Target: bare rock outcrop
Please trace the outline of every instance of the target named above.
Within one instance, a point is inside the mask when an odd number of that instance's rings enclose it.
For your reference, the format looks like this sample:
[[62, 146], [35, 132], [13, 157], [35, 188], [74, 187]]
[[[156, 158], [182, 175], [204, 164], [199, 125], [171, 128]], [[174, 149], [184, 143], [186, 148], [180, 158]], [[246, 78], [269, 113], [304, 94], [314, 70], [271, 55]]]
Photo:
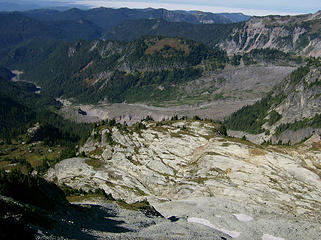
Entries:
[[[146, 128], [138, 129], [136, 125], [125, 129], [117, 127], [99, 126], [99, 133], [95, 130], [89, 141], [93, 143], [82, 148], [88, 158], [75, 158], [63, 160], [48, 172], [48, 178], [73, 187], [86, 190], [100, 188], [116, 197], [131, 202], [147, 199], [166, 217], [174, 215], [191, 222], [190, 224], [205, 224], [207, 228], [212, 227], [233, 237], [237, 235], [239, 239], [260, 239], [264, 234], [289, 239], [316, 239], [321, 236], [319, 231], [321, 212], [321, 191], [320, 150], [314, 148], [320, 144], [320, 139], [315, 139], [299, 148], [263, 147], [237, 139], [216, 136], [216, 124], [203, 121], [168, 121], [161, 124], [154, 122], [144, 122]], [[109, 145], [104, 145], [98, 136], [94, 141], [94, 134], [110, 131], [112, 138]], [[248, 229], [241, 221], [244, 217], [239, 220], [232, 214], [244, 213], [254, 219]], [[309, 230], [305, 232], [302, 226], [310, 226]], [[294, 228], [299, 230], [294, 234], [289, 234]], [[235, 218], [224, 222], [222, 218], [226, 219]]]
[[233, 54], [249, 52], [254, 49], [267, 48], [272, 48], [284, 51], [285, 52], [295, 52], [300, 55], [319, 57], [321, 56], [321, 38], [315, 33], [320, 33], [321, 29], [319, 23], [321, 16], [320, 10], [318, 13], [298, 16], [277, 16], [253, 17], [241, 27], [236, 27], [230, 37], [218, 44], [231, 55]]

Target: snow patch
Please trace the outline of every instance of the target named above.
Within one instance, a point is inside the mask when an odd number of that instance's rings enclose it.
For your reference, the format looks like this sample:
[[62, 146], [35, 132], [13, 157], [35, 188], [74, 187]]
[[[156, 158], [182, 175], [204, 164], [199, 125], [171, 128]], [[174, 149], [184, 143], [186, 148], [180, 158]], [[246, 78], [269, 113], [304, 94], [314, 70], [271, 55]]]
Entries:
[[243, 214], [233, 214], [237, 219], [238, 220], [242, 222], [249, 222], [253, 220], [254, 219], [250, 216]]
[[276, 237], [268, 234], [264, 234], [261, 239], [264, 240], [286, 240], [284, 238]]
[[224, 233], [228, 235], [233, 238], [238, 238], [240, 236], [240, 232], [225, 230], [226, 229], [221, 229], [215, 226], [208, 221], [208, 220], [200, 218], [189, 218], [186, 220], [190, 223], [196, 223], [204, 225], [219, 231]]

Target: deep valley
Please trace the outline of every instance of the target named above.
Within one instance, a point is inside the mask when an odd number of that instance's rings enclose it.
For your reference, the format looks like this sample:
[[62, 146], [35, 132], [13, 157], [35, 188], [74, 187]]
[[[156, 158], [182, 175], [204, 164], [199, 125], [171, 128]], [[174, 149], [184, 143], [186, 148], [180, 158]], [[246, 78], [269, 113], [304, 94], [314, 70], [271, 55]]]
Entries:
[[161, 9], [100, 8], [83, 10], [74, 8], [66, 10], [41, 9], [17, 12], [0, 12], [0, 239], [206, 239], [321, 240], [321, 12], [301, 15], [253, 17], [235, 13], [216, 14], [197, 11], [176, 11]]

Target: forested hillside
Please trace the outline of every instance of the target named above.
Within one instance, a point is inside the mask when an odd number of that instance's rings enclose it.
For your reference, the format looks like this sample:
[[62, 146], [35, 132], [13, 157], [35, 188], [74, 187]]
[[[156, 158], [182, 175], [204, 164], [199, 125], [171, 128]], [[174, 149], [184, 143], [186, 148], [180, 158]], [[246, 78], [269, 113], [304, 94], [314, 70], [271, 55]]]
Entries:
[[[105, 8], [100, 8], [85, 10], [75, 8], [62, 11], [43, 9], [20, 12], [0, 12], [0, 54], [6, 54], [6, 50], [11, 47], [24, 41], [36, 38], [62, 40], [72, 41], [77, 40], [94, 40], [102, 37], [104, 33], [111, 30], [112, 28], [126, 20], [143, 19], [163, 19], [163, 21], [188, 23], [201, 26], [203, 23], [228, 24], [247, 20], [250, 17], [242, 14], [225, 13], [221, 14], [217, 14], [201, 12], [171, 11], [164, 9], [131, 9], [123, 8], [119, 9]], [[133, 39], [137, 37], [130, 37]]]
[[17, 47], [4, 58], [3, 64], [13, 69], [20, 69], [24, 71], [23, 77], [27, 80], [35, 82], [41, 86], [43, 93], [49, 94], [53, 97], [75, 97], [82, 101], [95, 102], [106, 100], [110, 102], [137, 101], [158, 101], [175, 97], [175, 90], [172, 86], [192, 80], [201, 76], [205, 66], [214, 70], [223, 68], [229, 60], [225, 52], [219, 49], [210, 48], [203, 44], [181, 38], [143, 37], [134, 41], [126, 43], [98, 40], [90, 42], [78, 41], [71, 43], [58, 42], [41, 43], [41, 40], [32, 41]]
[[183, 22], [195, 24], [213, 23], [218, 24], [225, 24], [239, 22], [248, 20], [251, 17], [240, 13], [215, 13], [196, 11], [174, 11], [163, 9], [155, 9], [151, 8], [143, 9], [136, 9], [122, 8], [118, 9], [101, 7], [87, 10], [82, 10], [75, 8], [64, 11], [45, 10], [37, 10], [22, 12], [23, 15], [43, 21], [51, 22], [66, 21], [75, 21], [84, 20], [89, 21], [106, 31], [110, 30], [113, 27], [126, 20], [143, 19], [162, 19], [169, 22]]
[[238, 26], [242, 27], [245, 23], [223, 24], [204, 24], [200, 25], [192, 24], [184, 22], [169, 22], [162, 19], [140, 19], [136, 20], [128, 20], [123, 22], [116, 26], [112, 29], [104, 34], [104, 39], [116, 40], [123, 41], [129, 41], [134, 40], [140, 37], [145, 35], [160, 36], [177, 37], [177, 36], [186, 38], [201, 42], [210, 46], [214, 46], [228, 37], [233, 29]]
[[[40, 123], [39, 128], [38, 135], [34, 136], [35, 140], [46, 140], [47, 144], [55, 145], [64, 143], [64, 147], [70, 147], [69, 151], [75, 151], [74, 147], [81, 138], [86, 138], [91, 130], [91, 124], [76, 124], [69, 120], [65, 120], [55, 112], [61, 105], [51, 97], [43, 94], [35, 93], [35, 89], [37, 90], [33, 84], [25, 82], [13, 82], [6, 78], [0, 77], [0, 82], [1, 86], [0, 93], [0, 139], [10, 142], [13, 139], [19, 138], [19, 135], [25, 134], [27, 129], [31, 127], [36, 123]], [[8, 69], [1, 68], [2, 72], [9, 72], [12, 74]]]
[[0, 51], [3, 51], [15, 45], [28, 40], [36, 38], [49, 39], [73, 40], [80, 39], [94, 39], [100, 37], [101, 33], [100, 28], [93, 24], [85, 20], [76, 22], [77, 21], [62, 21], [56, 22], [42, 21], [22, 15], [21, 13], [0, 13]]

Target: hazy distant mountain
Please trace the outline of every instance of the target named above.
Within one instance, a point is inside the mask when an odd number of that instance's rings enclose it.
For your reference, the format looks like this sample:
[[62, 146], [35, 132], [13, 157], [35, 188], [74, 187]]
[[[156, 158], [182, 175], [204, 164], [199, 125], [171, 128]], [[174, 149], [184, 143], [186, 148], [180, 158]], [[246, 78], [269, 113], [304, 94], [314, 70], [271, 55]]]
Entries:
[[64, 2], [50, 1], [45, 1], [25, 0], [16, 0], [12, 1], [6, 0], [0, 0], [0, 11], [22, 11], [35, 9], [46, 8], [64, 10], [69, 8], [74, 7], [84, 8], [85, 6], [68, 3]]
[[[37, 37], [67, 40], [85, 39], [90, 40], [103, 37], [109, 40], [131, 41], [143, 35], [157, 35], [173, 37], [183, 37], [214, 46], [218, 44], [230, 54], [247, 52], [259, 48], [276, 48], [286, 52], [295, 51], [301, 55], [320, 56], [320, 13], [295, 16], [278, 16], [254, 17], [245, 22], [231, 23], [227, 24], [227, 22], [241, 21], [249, 17], [241, 14], [216, 14], [200, 12], [170, 11], [163, 9], [132, 9], [124, 8], [120, 9], [100, 8], [85, 10], [74, 8], [64, 11], [51, 10], [45, 9], [11, 13], [0, 13], [0, 49], [12, 46], [20, 42]], [[215, 22], [221, 24], [201, 24]]]
[[175, 37], [176, 36], [184, 37], [213, 46], [217, 44], [231, 55], [236, 54], [241, 54], [252, 51], [254, 49], [264, 49], [269, 48], [281, 50], [285, 52], [294, 52], [300, 55], [321, 57], [321, 11], [314, 14], [310, 14], [294, 16], [278, 16], [252, 17], [249, 21], [230, 24], [194, 24], [183, 22], [168, 22], [162, 19], [145, 19], [127, 20], [119, 24], [103, 35], [105, 39], [113, 40], [128, 41], [133, 40], [143, 35], [155, 35]]
[[140, 37], [145, 35], [156, 36], [161, 36], [174, 37], [178, 36], [187, 38], [193, 40], [202, 42], [209, 45], [214, 46], [221, 41], [225, 40], [231, 33], [232, 30], [237, 27], [242, 27], [245, 23], [221, 24], [194, 24], [183, 22], [169, 22], [162, 19], [137, 19], [133, 20], [127, 20], [119, 24], [104, 34], [104, 39], [112, 40], [125, 41], [129, 41], [134, 40]]
[[[119, 9], [103, 8], [99, 8], [87, 10], [81, 10], [77, 8], [73, 8], [65, 11], [60, 11], [51, 9], [42, 9], [18, 12], [0, 12], [0, 51], [4, 50], [21, 42], [34, 38], [56, 39], [72, 41], [78, 39], [91, 40], [102, 37], [105, 32], [110, 30], [125, 21], [145, 19], [147, 21], [153, 21], [153, 19], [163, 19], [164, 25], [169, 21], [172, 29], [169, 31], [175, 34], [180, 31], [176, 26], [188, 24], [192, 28], [198, 28], [197, 26], [210, 26], [205, 28], [215, 29], [211, 33], [207, 31], [203, 32], [210, 36], [217, 33], [216, 28], [227, 29], [231, 29], [231, 26], [223, 27], [216, 27], [211, 24], [200, 24], [203, 23], [230, 23], [247, 19], [249, 17], [242, 14], [218, 14], [199, 12], [175, 11], [170, 11], [163, 9], [131, 9], [125, 8]], [[193, 35], [205, 36], [202, 32], [202, 27], [200, 27], [200, 31], [197, 30], [190, 34], [180, 34], [183, 36], [194, 39]], [[129, 40], [138, 38], [133, 32], [127, 39], [111, 36], [106, 38], [121, 40]], [[144, 25], [141, 29], [137, 29], [138, 37], [146, 31]], [[124, 29], [128, 28], [132, 29], [132, 22], [126, 22]], [[123, 31], [126, 35], [127, 31]], [[20, 4], [19, 2], [14, 4]]]
[[126, 20], [137, 19], [163, 19], [169, 22], [184, 22], [196, 24], [209, 23], [233, 23], [247, 20], [251, 17], [238, 13], [222, 13], [216, 14], [197, 11], [172, 11], [164, 9], [155, 9], [151, 8], [143, 9], [136, 9], [122, 8], [118, 9], [106, 8], [98, 8], [87, 10], [82, 10], [74, 8], [66, 11], [42, 10], [38, 10], [23, 12], [24, 15], [44, 21], [56, 21], [69, 20], [76, 21], [80, 19], [84, 19], [90, 21], [103, 29], [107, 31], [118, 24]]
[[70, 21], [66, 20], [54, 22], [48, 22], [42, 21], [22, 15], [18, 13], [0, 13], [0, 50], [3, 50], [14, 45], [30, 39], [36, 38], [51, 39], [70, 40], [85, 39], [89, 40], [97, 38], [101, 36], [102, 30], [94, 24], [86, 20], [80, 19], [77, 21]]

